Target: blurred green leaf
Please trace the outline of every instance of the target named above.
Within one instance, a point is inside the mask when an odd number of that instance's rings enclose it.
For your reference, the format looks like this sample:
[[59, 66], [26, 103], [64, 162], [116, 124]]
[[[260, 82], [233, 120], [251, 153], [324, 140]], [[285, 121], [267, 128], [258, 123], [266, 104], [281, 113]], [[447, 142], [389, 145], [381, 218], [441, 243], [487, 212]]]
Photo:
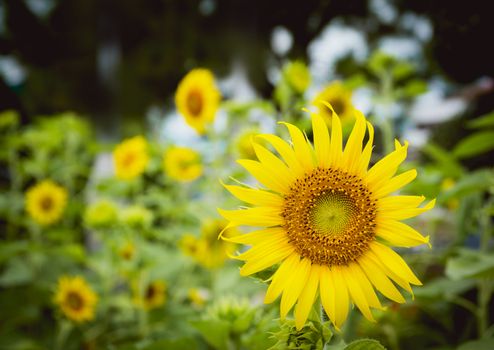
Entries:
[[494, 185], [494, 172], [491, 170], [487, 170], [482, 170], [476, 171], [467, 174], [458, 181], [453, 187], [446, 191], [441, 193], [438, 197], [438, 202], [443, 203], [451, 199], [463, 197], [467, 195], [472, 194], [476, 192], [481, 192], [486, 191]]
[[423, 152], [429, 157], [434, 160], [441, 169], [443, 173], [450, 177], [456, 178], [461, 176], [464, 172], [464, 170], [460, 163], [453, 157], [451, 153], [445, 150], [439, 146], [432, 143], [428, 143], [422, 148], [422, 152]]
[[393, 77], [397, 80], [403, 79], [408, 77], [414, 72], [414, 68], [410, 63], [403, 61], [398, 63], [393, 67], [392, 71]]
[[428, 90], [427, 89], [427, 84], [425, 81], [418, 79], [411, 79], [402, 89], [403, 93], [405, 97], [413, 97], [423, 93]]
[[4, 271], [0, 276], [0, 286], [6, 287], [10, 287], [24, 284], [29, 282], [33, 280], [34, 276], [34, 272], [26, 259], [18, 257], [10, 259]]
[[459, 280], [453, 280], [443, 277], [441, 277], [423, 284], [425, 285], [420, 288], [416, 288], [415, 293], [416, 297], [421, 298], [438, 299], [449, 298], [463, 293], [473, 288], [476, 284], [475, 280], [471, 279]]
[[386, 350], [386, 348], [380, 344], [377, 340], [369, 339], [360, 339], [352, 342], [347, 345], [344, 349], [347, 350]]
[[480, 339], [467, 342], [461, 345], [456, 349], [458, 350], [490, 350], [494, 349], [494, 338], [486, 338], [484, 339]]
[[454, 149], [453, 152], [454, 155], [459, 158], [466, 158], [478, 155], [494, 149], [494, 131], [481, 131], [468, 136], [458, 143]]
[[475, 250], [461, 249], [458, 256], [448, 259], [446, 266], [445, 272], [448, 277], [456, 281], [469, 278], [488, 277], [494, 277], [494, 256], [492, 255], [485, 254]]
[[494, 111], [490, 113], [477, 118], [468, 122], [467, 123], [467, 127], [472, 128], [479, 128], [494, 127]]
[[230, 325], [227, 321], [219, 320], [199, 320], [191, 322], [192, 326], [196, 328], [204, 338], [208, 344], [219, 350], [228, 349], [228, 344]]

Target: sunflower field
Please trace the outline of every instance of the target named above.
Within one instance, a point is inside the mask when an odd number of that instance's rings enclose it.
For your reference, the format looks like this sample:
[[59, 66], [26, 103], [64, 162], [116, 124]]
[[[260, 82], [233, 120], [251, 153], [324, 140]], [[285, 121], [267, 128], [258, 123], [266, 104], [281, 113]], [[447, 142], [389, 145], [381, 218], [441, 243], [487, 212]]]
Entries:
[[317, 1], [298, 7], [259, 1], [224, 2], [219, 0], [151, 1], [140, 4], [129, 1], [4, 0], [0, 5], [0, 347], [6, 350], [284, 350], [416, 350], [494, 350], [494, 76], [491, 55], [482, 48], [489, 42], [486, 3], [473, 0], [471, 8], [439, 1], [424, 5], [410, 1], [374, 0], [346, 3]]

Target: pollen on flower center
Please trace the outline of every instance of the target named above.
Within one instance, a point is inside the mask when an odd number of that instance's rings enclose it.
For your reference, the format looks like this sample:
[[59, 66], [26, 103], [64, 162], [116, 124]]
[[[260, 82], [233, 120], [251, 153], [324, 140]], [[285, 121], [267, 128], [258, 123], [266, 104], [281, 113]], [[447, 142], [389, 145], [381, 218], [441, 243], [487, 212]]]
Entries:
[[190, 112], [193, 116], [197, 116], [201, 113], [203, 106], [203, 98], [200, 92], [195, 90], [193, 90], [188, 94], [187, 99], [187, 106]]
[[317, 168], [304, 177], [295, 181], [290, 191], [286, 196], [283, 210], [284, 226], [291, 242], [299, 254], [317, 264], [331, 265], [345, 265], [355, 260], [367, 250], [370, 242], [374, 239], [375, 233], [376, 203], [371, 197], [371, 193], [360, 178], [337, 169], [329, 169]]
[[84, 304], [82, 297], [77, 293], [75, 292], [69, 292], [66, 298], [67, 302], [71, 309], [76, 310], [81, 310]]
[[53, 199], [49, 196], [44, 196], [40, 201], [40, 206], [45, 212], [51, 210], [54, 205]]

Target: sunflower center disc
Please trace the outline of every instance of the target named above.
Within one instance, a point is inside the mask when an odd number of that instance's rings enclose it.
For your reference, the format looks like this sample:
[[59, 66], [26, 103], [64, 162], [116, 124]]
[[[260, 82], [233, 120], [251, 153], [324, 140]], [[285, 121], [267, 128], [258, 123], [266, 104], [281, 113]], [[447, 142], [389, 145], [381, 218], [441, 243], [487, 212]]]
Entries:
[[40, 202], [40, 207], [41, 205], [42, 210], [46, 212], [51, 210], [54, 204], [53, 199], [49, 196], [45, 196], [47, 197], [43, 197]]
[[187, 99], [187, 106], [190, 112], [193, 116], [197, 116], [200, 114], [203, 107], [203, 99], [201, 93], [195, 90], [193, 90], [188, 94]]
[[299, 254], [317, 264], [331, 265], [345, 265], [355, 260], [364, 253], [375, 236], [376, 203], [371, 197], [370, 192], [359, 177], [347, 173], [341, 170], [316, 168], [304, 177], [296, 180], [285, 199], [283, 214], [285, 228], [290, 240]]
[[71, 309], [76, 310], [81, 310], [83, 306], [84, 303], [82, 298], [78, 293], [74, 292], [69, 292], [67, 296], [67, 304], [69, 305]]

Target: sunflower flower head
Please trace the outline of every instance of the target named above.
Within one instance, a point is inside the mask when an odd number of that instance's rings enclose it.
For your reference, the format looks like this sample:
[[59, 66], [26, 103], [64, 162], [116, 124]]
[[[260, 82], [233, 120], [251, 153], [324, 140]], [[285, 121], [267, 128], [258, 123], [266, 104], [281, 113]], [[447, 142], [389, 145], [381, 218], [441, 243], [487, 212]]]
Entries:
[[56, 223], [61, 217], [67, 204], [67, 197], [68, 195], [66, 189], [49, 180], [45, 180], [28, 189], [25, 195], [25, 201], [26, 209], [30, 216], [40, 225], [47, 226]]
[[61, 276], [55, 293], [54, 301], [59, 307], [63, 314], [69, 319], [79, 323], [92, 320], [94, 316], [95, 307], [98, 299], [97, 296], [87, 283], [83, 277], [79, 276]]
[[136, 253], [136, 248], [134, 244], [130, 241], [126, 241], [123, 245], [121, 245], [118, 251], [118, 255], [124, 260], [129, 261], [133, 259]]
[[134, 300], [136, 305], [145, 309], [145, 310], [149, 310], [157, 308], [165, 304], [166, 298], [167, 286], [165, 282], [160, 280], [157, 280], [150, 283], [141, 291], [137, 288], [135, 288], [136, 295]]
[[295, 91], [299, 93], [303, 93], [309, 86], [311, 82], [310, 72], [306, 64], [301, 61], [297, 60], [287, 63], [284, 68], [283, 73], [285, 78], [289, 84]]
[[395, 150], [368, 169], [372, 151], [374, 132], [372, 126], [359, 111], [354, 110], [355, 123], [344, 148], [340, 118], [333, 112], [331, 133], [320, 114], [312, 113], [313, 145], [309, 142], [302, 131], [290, 123], [284, 123], [291, 137], [291, 145], [275, 135], [259, 135], [261, 139], [270, 142], [277, 155], [259, 144], [253, 143], [259, 161], [238, 160], [265, 188], [225, 185], [228, 191], [252, 207], [236, 210], [219, 210], [221, 215], [228, 220], [230, 226], [251, 226], [260, 228], [253, 232], [223, 239], [231, 242], [248, 245], [249, 249], [235, 257], [246, 262], [240, 270], [241, 275], [250, 275], [279, 264], [270, 281], [265, 298], [265, 303], [271, 303], [281, 295], [280, 314], [283, 320], [293, 306], [297, 330], [303, 327], [313, 304], [318, 295], [327, 314], [334, 325], [339, 328], [346, 320], [350, 303], [354, 304], [368, 320], [374, 320], [370, 308], [383, 309], [375, 291], [394, 301], [402, 304], [405, 300], [396, 285], [411, 293], [411, 285], [422, 284], [405, 262], [390, 246], [411, 247], [429, 243], [429, 239], [401, 221], [418, 215], [434, 206], [434, 200], [421, 207], [424, 196], [390, 195], [416, 178], [415, 168], [396, 175], [397, 169], [406, 157], [408, 145], [396, 141]]
[[[327, 124], [329, 126], [331, 126], [333, 111], [339, 116], [341, 124], [344, 130], [346, 130], [355, 122], [355, 115], [352, 103], [352, 91], [344, 86], [341, 82], [336, 81], [326, 86], [318, 93], [312, 103], [319, 109], [319, 114]], [[332, 108], [327, 107], [329, 103]]]
[[190, 71], [179, 83], [175, 96], [175, 101], [178, 111], [184, 118], [186, 123], [190, 126], [195, 129], [198, 134], [204, 134], [207, 126], [213, 122], [221, 99], [221, 94], [216, 86], [214, 76], [210, 70], [199, 68]]
[[130, 180], [139, 176], [144, 172], [149, 161], [148, 148], [148, 144], [145, 138], [141, 136], [136, 136], [125, 140], [115, 147], [113, 154], [113, 158], [116, 177], [122, 180]]
[[118, 210], [116, 204], [108, 200], [101, 200], [87, 207], [84, 216], [84, 221], [88, 227], [95, 228], [103, 228], [108, 227], [117, 222]]
[[200, 154], [191, 148], [183, 147], [172, 147], [165, 152], [163, 159], [163, 167], [166, 174], [171, 178], [177, 181], [184, 182], [190, 182], [195, 180], [202, 175], [203, 171]]
[[209, 298], [209, 294], [207, 290], [206, 289], [198, 288], [190, 288], [188, 291], [187, 296], [192, 305], [197, 308], [202, 308], [205, 304]]
[[153, 216], [153, 212], [145, 207], [138, 205], [134, 205], [126, 208], [122, 210], [121, 215], [121, 221], [126, 225], [132, 228], [137, 229], [148, 229], [152, 224], [154, 218]]

